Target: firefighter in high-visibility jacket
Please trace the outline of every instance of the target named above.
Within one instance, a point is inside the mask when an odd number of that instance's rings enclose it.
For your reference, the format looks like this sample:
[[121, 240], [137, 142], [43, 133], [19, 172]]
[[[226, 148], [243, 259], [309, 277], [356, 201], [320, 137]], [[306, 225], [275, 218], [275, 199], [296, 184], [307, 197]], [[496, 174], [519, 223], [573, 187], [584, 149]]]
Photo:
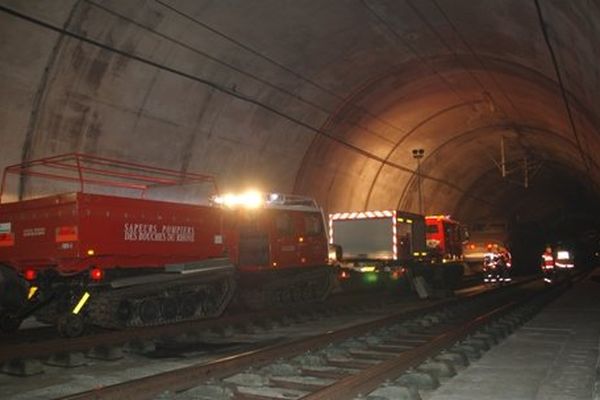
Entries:
[[541, 267], [544, 277], [544, 281], [548, 283], [552, 283], [555, 279], [556, 271], [555, 261], [552, 249], [550, 246], [547, 246], [542, 256], [542, 260]]

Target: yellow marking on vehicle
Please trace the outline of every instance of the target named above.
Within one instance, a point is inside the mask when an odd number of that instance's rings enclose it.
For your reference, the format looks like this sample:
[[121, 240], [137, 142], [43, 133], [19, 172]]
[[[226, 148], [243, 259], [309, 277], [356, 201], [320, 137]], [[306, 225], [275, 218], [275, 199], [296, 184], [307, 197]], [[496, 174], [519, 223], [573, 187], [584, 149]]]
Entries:
[[79, 313], [88, 300], [90, 296], [89, 292], [85, 292], [73, 310], [72, 313], [76, 315], [79, 314]]
[[31, 286], [29, 289], [28, 296], [28, 300], [31, 300], [37, 292], [39, 288], [36, 286]]

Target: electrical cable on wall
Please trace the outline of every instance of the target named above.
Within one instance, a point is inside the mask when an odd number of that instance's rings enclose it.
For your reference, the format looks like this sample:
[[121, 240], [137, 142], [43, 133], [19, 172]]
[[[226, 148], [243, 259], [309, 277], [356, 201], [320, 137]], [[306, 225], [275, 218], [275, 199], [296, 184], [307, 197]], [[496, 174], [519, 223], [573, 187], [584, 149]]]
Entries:
[[[308, 78], [278, 61], [266, 55], [246, 44], [191, 16], [186, 13], [181, 11], [173, 6], [161, 0], [153, 0], [158, 4], [188, 20], [194, 23], [247, 51], [255, 56], [260, 58], [274, 65], [313, 87], [318, 89], [340, 101], [345, 101], [344, 97], [330, 89]], [[404, 130], [379, 116], [372, 113], [367, 109], [353, 103], [349, 103], [355, 108], [362, 111], [371, 118], [391, 128], [400, 132], [404, 132]]]
[[[87, 37], [53, 25], [33, 17], [4, 6], [0, 4], [0, 11], [4, 12], [55, 32], [63, 34], [94, 46], [137, 61], [173, 74], [205, 85], [218, 91], [266, 110], [291, 122], [306, 129], [323, 136], [346, 147], [359, 154], [405, 172], [414, 173], [412, 169], [400, 165], [386, 160], [359, 147], [344, 141], [305, 122], [268, 105], [233, 90], [211, 81], [168, 66], [163, 65], [156, 62], [120, 49], [116, 48]], [[474, 196], [469, 195], [467, 191], [448, 181], [421, 173], [422, 178], [428, 179], [442, 184], [486, 204], [495, 205], [487, 200]]]
[[592, 178], [588, 160], [582, 146], [581, 142], [572, 113], [566, 92], [555, 52], [550, 41], [544, 20], [542, 11], [540, 5], [539, 0], [534, 0], [541, 30], [552, 61], [557, 78], [563, 101], [564, 102], [569, 122], [578, 147], [579, 152], [585, 167], [589, 181], [593, 183], [594, 181]]
[[[296, 93], [281, 87], [266, 79], [262, 78], [257, 75], [218, 58], [206, 52], [191, 46], [156, 30], [142, 24], [113, 10], [102, 5], [89, 0], [86, 0], [86, 3], [124, 21], [185, 49], [208, 59], [213, 62], [254, 80], [274, 90], [284, 94], [321, 112], [327, 115], [331, 115], [334, 111], [330, 110], [323, 106], [311, 100], [305, 98]], [[371, 134], [384, 141], [391, 142], [380, 133], [375, 131], [368, 127], [364, 126], [352, 121], [348, 121], [348, 124], [354, 126]]]

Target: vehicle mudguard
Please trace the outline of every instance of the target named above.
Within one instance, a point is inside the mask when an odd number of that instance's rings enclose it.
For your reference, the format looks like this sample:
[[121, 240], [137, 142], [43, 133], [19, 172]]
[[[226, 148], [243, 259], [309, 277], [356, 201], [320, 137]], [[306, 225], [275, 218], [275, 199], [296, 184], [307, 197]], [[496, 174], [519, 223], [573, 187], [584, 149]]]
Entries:
[[20, 277], [14, 270], [4, 265], [0, 265], [0, 314], [17, 312], [19, 310], [27, 303], [27, 294], [28, 286], [25, 280]]

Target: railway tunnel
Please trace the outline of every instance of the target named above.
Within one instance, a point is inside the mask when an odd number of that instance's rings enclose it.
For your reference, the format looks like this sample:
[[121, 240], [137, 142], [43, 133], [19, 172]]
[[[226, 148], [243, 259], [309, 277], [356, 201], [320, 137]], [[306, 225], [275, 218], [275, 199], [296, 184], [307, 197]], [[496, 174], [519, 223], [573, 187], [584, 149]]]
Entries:
[[[600, 5], [597, 1], [519, 0], [472, 1], [468, 0], [243, 1], [136, 0], [124, 1], [78, 0], [36, 1], [0, 0], [0, 168], [53, 155], [76, 152], [190, 172], [214, 174], [224, 192], [251, 189], [313, 196], [326, 213], [394, 209], [423, 214], [449, 214], [468, 225], [498, 218], [509, 222], [514, 259], [531, 272], [539, 267], [539, 255], [545, 243], [567, 240], [579, 241], [587, 253], [598, 249], [600, 233], [600, 28]], [[24, 179], [4, 193], [3, 201], [15, 201], [34, 189]], [[412, 151], [423, 150], [418, 159]]]
[[[321, 3], [266, 2], [259, 5], [153, 1], [127, 2], [61, 1], [51, 3], [2, 2], [2, 154], [3, 166], [51, 155], [75, 151], [217, 175], [223, 189], [249, 188], [313, 195], [327, 212], [396, 208], [417, 212], [419, 208], [417, 190], [421, 185], [423, 213], [448, 213], [467, 223], [491, 216], [522, 220], [555, 220], [557, 215], [573, 217], [577, 224], [596, 225], [600, 174], [597, 163], [598, 143], [597, 3], [532, 2], [500, 1], [487, 3], [428, 1], [367, 1]], [[419, 175], [411, 150], [424, 149]], [[18, 196], [27, 188], [21, 187], [6, 195]]]

